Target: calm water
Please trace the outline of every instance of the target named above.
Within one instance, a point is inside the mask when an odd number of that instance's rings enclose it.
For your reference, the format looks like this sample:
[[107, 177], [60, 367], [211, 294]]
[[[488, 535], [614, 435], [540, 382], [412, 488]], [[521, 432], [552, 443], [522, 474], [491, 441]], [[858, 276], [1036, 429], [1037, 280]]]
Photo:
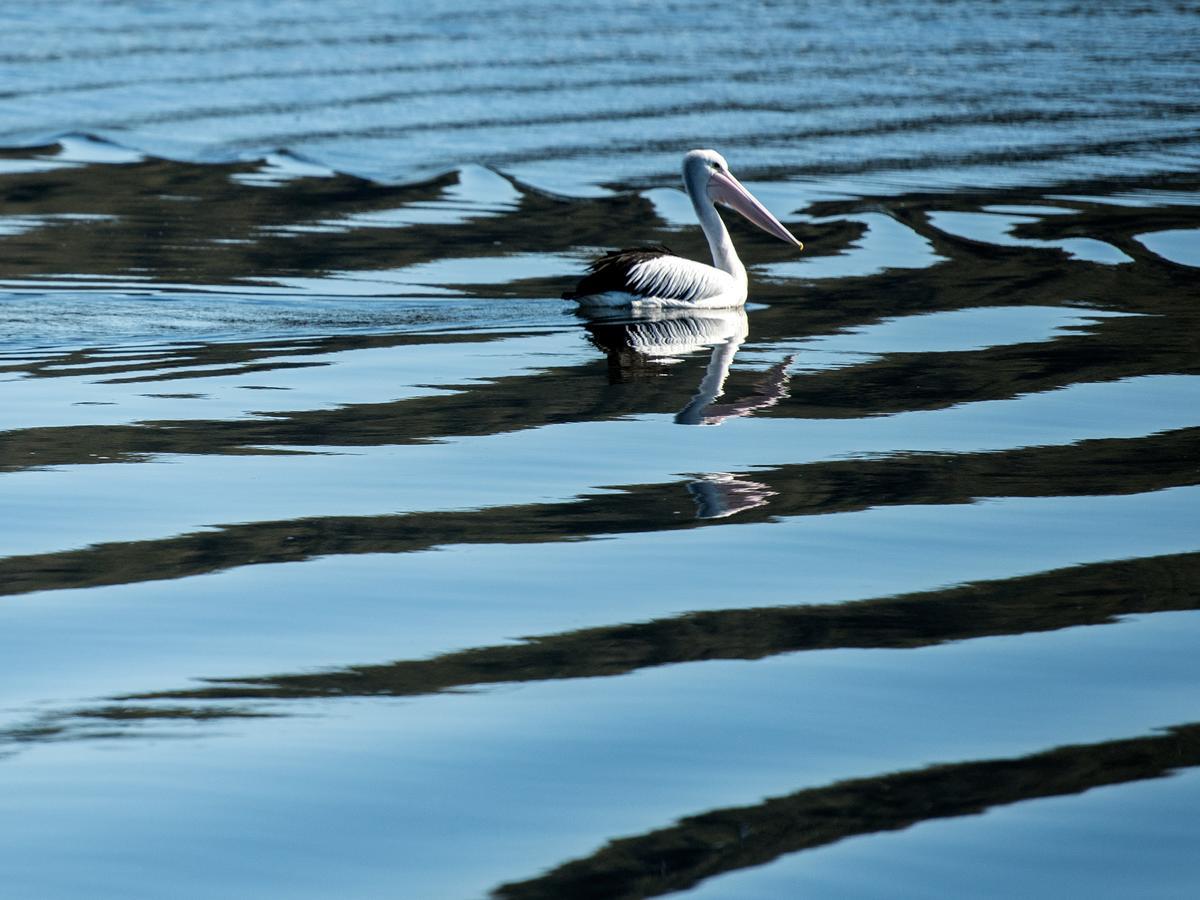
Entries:
[[[0, 882], [12, 898], [576, 898], [1181, 897], [1200, 893], [1200, 58], [1200, 11], [1189, 4], [720, 4], [428, 3], [75, 3], [9, 5], [0, 16]], [[675, 174], [682, 151], [713, 145], [807, 245], [803, 254], [732, 222], [753, 283], [747, 312], [590, 320], [558, 298], [599, 250], [659, 240], [693, 258], [706, 251]]]

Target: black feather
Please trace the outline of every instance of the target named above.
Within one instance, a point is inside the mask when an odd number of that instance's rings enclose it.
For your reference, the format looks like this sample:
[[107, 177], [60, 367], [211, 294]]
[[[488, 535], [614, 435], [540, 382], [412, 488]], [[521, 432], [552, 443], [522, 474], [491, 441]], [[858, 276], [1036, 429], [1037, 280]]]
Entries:
[[635, 248], [624, 249], [610, 252], [593, 261], [589, 266], [589, 274], [580, 281], [574, 291], [563, 292], [562, 299], [573, 299], [605, 293], [611, 291], [622, 291], [636, 293], [630, 286], [630, 270], [636, 265], [659, 257], [673, 255], [671, 250], [663, 245], [659, 244]]

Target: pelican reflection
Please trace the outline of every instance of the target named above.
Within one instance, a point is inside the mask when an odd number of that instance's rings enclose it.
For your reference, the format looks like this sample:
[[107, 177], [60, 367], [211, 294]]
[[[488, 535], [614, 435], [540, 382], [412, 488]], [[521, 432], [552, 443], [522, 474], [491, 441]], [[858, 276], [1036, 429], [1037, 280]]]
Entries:
[[[634, 317], [593, 319], [586, 325], [595, 344], [607, 354], [614, 384], [649, 374], [660, 374], [682, 356], [711, 347], [708, 364], [693, 397], [674, 417], [675, 423], [693, 425], [718, 425], [729, 418], [746, 416], [775, 404], [788, 395], [788, 370], [795, 357], [789, 356], [765, 372], [748, 395], [719, 404], [735, 355], [748, 336], [748, 317], [744, 310], [662, 310], [641, 312]], [[735, 473], [718, 472], [699, 475], [686, 485], [700, 519], [718, 519], [768, 504], [777, 493], [766, 485]]]
[[746, 510], [766, 505], [777, 493], [764, 484], [736, 474], [728, 473], [708, 473], [690, 482], [686, 486], [696, 507], [696, 519], [712, 519], [725, 518]]
[[736, 400], [719, 403], [736, 353], [748, 336], [748, 317], [743, 309], [694, 311], [660, 310], [617, 319], [595, 318], [588, 322], [587, 327], [595, 344], [608, 355], [613, 381], [623, 381], [642, 372], [658, 372], [684, 355], [711, 347], [709, 363], [693, 397], [675, 416], [676, 423], [694, 425], [717, 425], [729, 418], [745, 416], [774, 405], [788, 396], [788, 370], [794, 359], [791, 355], [766, 371], [754, 385], [752, 393]]

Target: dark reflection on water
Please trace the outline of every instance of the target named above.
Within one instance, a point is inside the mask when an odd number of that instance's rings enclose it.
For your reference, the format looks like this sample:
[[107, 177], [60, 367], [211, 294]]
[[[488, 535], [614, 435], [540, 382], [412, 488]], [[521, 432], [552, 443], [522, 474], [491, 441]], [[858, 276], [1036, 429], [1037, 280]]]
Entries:
[[[670, 619], [531, 638], [515, 645], [474, 649], [421, 661], [407, 661], [312, 674], [233, 679], [231, 685], [214, 678], [203, 688], [126, 697], [121, 700], [232, 700], [422, 694], [508, 682], [621, 675], [639, 668], [716, 659], [756, 659], [783, 653], [852, 647], [913, 648], [953, 641], [1117, 622], [1122, 615], [1200, 609], [1200, 598], [1187, 588], [1200, 569], [1200, 555], [1188, 554], [1126, 562], [1097, 564], [1002, 581], [967, 585], [935, 592], [827, 605], [703, 611]], [[161, 707], [144, 707], [149, 715], [161, 715]]]
[[[27, 724], [0, 735], [11, 750], [34, 742], [139, 737], [129, 726], [161, 721], [239, 719], [273, 715], [244, 705], [248, 701], [350, 697], [402, 696], [479, 688], [491, 684], [622, 675], [636, 668], [721, 659], [757, 659], [776, 654], [844, 647], [915, 648], [944, 642], [1119, 622], [1121, 616], [1200, 608], [1194, 590], [1200, 555], [1188, 555], [1109, 563], [917, 595], [823, 606], [702, 612], [667, 620], [539, 637], [515, 646], [478, 648], [437, 658], [311, 674], [215, 680], [203, 688], [139, 695]], [[1200, 763], [1197, 726], [1187, 724], [1157, 736], [1068, 747], [1015, 759], [974, 761], [833, 784], [739, 808], [713, 810], [662, 829], [614, 841], [587, 858], [568, 862], [530, 881], [503, 885], [495, 893], [504, 897], [646, 897], [676, 891], [714, 876], [854, 836], [907, 827], [917, 822], [981, 812], [989, 807], [1165, 775]], [[201, 701], [204, 705], [162, 706], [163, 702]]]
[[717, 875], [764, 864], [783, 855], [821, 846], [853, 836], [903, 828], [938, 818], [979, 814], [991, 807], [1045, 797], [1079, 793], [1101, 786], [1165, 776], [1182, 768], [1200, 765], [1200, 724], [1172, 727], [1160, 736], [1065, 747], [1026, 757], [969, 762], [840, 783], [767, 800], [754, 806], [715, 810], [683, 820], [668, 828], [614, 841], [587, 859], [574, 860], [530, 881], [501, 885], [493, 895], [502, 898], [634, 898], [658, 896], [683, 890]]
[[[1200, 180], [1193, 175], [1076, 180], [1035, 188], [815, 192], [797, 181], [762, 182], [762, 191], [811, 250], [800, 258], [733, 222], [755, 288], [749, 311], [587, 318], [554, 299], [592, 253], [616, 243], [667, 242], [685, 256], [704, 257], [703, 241], [662, 189], [564, 197], [475, 165], [402, 187], [332, 172], [291, 154], [227, 163], [174, 162], [77, 138], [0, 155], [0, 478], [8, 507], [0, 548], [7, 713], [0, 734], [17, 819], [82, 822], [79, 842], [100, 841], [69, 797], [103, 789], [119, 763], [94, 752], [101, 739], [144, 766], [182, 758], [195, 743], [230, 757], [226, 806], [211, 819], [156, 819], [154, 797], [190, 789], [185, 778], [129, 783], [130, 835], [232, 835], [273, 859], [301, 859], [330, 840], [346, 872], [380, 865], [394, 889], [396, 863], [364, 841], [415, 847], [427, 830], [404, 803], [384, 815], [364, 805], [393, 765], [406, 773], [405, 804], [442, 803], [459, 763], [478, 776], [469, 805], [447, 807], [482, 860], [477, 870], [404, 857], [420, 895], [651, 896], [715, 882], [799, 851], [994, 807], [1146, 781], [1197, 764], [1195, 727], [1181, 658], [1161, 620], [1195, 613], [1200, 536], [1185, 507], [1200, 479], [1196, 262], [1185, 235], [1200, 232]], [[921, 688], [933, 653], [991, 654], [1024, 673], [1037, 640], [1105, 671], [1113, 642], [1145, 664], [1108, 706], [1082, 710], [1070, 677], [1037, 668], [1046, 709], [1000, 678], [977, 691], [1025, 736], [1011, 746], [981, 731], [965, 750], [950, 739], [982, 727], [958, 710], [940, 732], [921, 725], [919, 710], [968, 696], [952, 677]], [[812, 728], [801, 741], [773, 708], [722, 704], [726, 667], [811, 661], [837, 708], [786, 710]], [[335, 786], [298, 815], [291, 789], [253, 800], [292, 822], [273, 851], [238, 823], [252, 793], [234, 775], [308, 754]], [[709, 721], [778, 757], [756, 761], [662, 740], [612, 775], [602, 762], [668, 717], [686, 732]], [[467, 697], [504, 711], [505, 725], [454, 725], [453, 753], [423, 744]], [[868, 695], [914, 713], [876, 746], [851, 745], [838, 729], [870, 728]], [[546, 773], [513, 804], [505, 764], [533, 759]], [[630, 683], [643, 686], [647, 707], [605, 720]], [[523, 698], [559, 689], [586, 723]], [[376, 823], [343, 840], [304, 823], [331, 820]], [[56, 802], [38, 796], [25, 766], [66, 784]], [[568, 840], [556, 812], [567, 791], [582, 809]], [[703, 787], [644, 797], [679, 774]], [[210, 873], [199, 881], [212, 896], [241, 887]], [[404, 735], [387, 757], [375, 730], [397, 726]], [[483, 805], [501, 817], [476, 829], [463, 824]], [[311, 747], [287, 730], [312, 717]], [[362, 740], [341, 717], [358, 714], [370, 723]], [[858, 654], [905, 658], [877, 671]], [[167, 849], [150, 889], [178, 863]], [[565, 743], [543, 760], [542, 731]], [[99, 874], [111, 895], [120, 867]]]
[[[750, 474], [711, 474], [692, 482], [622, 486], [621, 492], [585, 495], [572, 502], [501, 506], [462, 512], [425, 512], [391, 516], [310, 518], [225, 525], [151, 541], [102, 543], [75, 550], [0, 558], [0, 595], [184, 577], [246, 565], [294, 561], [336, 554], [405, 553], [458, 544], [552, 542], [623, 533], [689, 529], [738, 511], [738, 522], [769, 521], [772, 517], [832, 514], [888, 505], [969, 503], [983, 497], [1042, 497], [1137, 493], [1200, 483], [1195, 461], [1200, 450], [1200, 429], [1191, 428], [1138, 439], [1086, 441], [1063, 447], [1032, 448], [977, 454], [905, 454], [879, 459], [816, 463], [757, 470]], [[681, 517], [690, 496], [697, 506], [695, 517]]]

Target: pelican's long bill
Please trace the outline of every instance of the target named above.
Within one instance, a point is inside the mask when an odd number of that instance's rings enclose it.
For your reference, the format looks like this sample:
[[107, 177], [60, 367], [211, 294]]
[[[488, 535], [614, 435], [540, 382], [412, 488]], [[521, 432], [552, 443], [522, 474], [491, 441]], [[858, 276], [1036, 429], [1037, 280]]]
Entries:
[[803, 244], [732, 175], [726, 172], [714, 171], [710, 176], [708, 191], [710, 199], [714, 202], [728, 206], [764, 231], [803, 250]]

